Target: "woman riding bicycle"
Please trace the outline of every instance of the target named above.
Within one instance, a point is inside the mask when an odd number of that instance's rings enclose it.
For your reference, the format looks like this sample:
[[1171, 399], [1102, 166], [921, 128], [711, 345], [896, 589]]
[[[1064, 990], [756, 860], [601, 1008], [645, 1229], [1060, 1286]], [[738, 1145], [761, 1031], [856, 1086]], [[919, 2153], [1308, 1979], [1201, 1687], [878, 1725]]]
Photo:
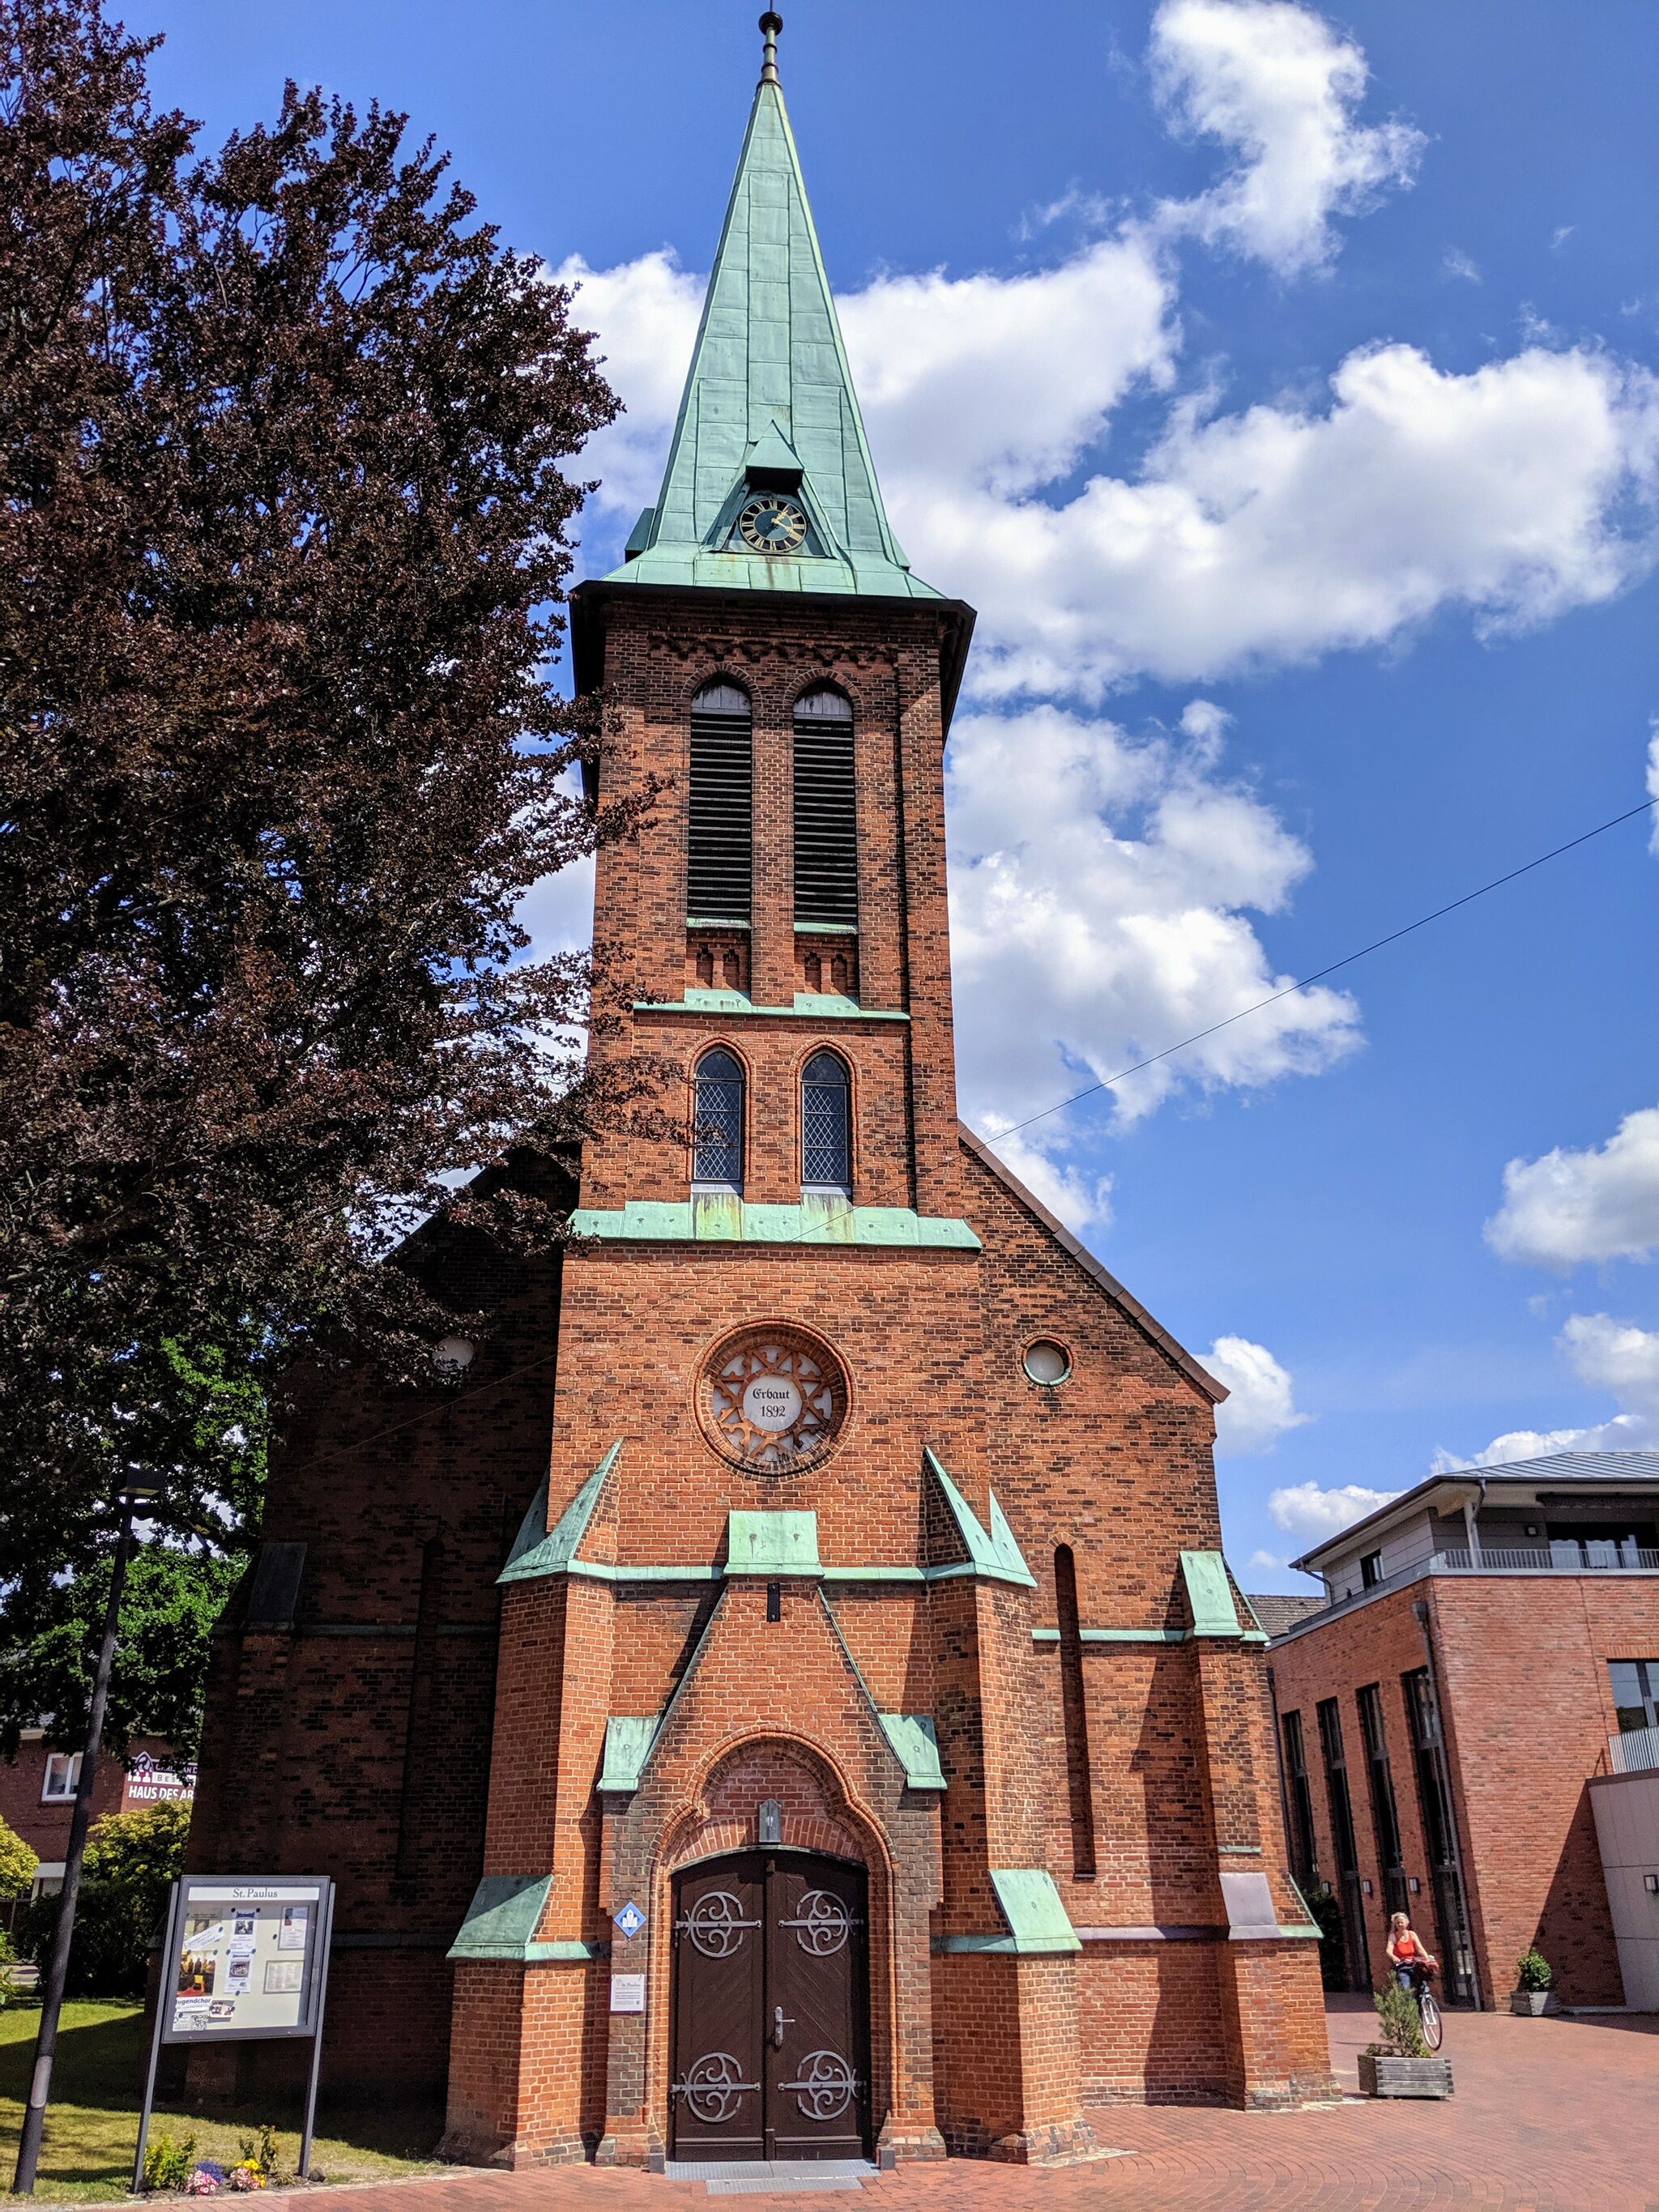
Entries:
[[1429, 1954], [1412, 1929], [1407, 1914], [1398, 1911], [1392, 1915], [1386, 1954], [1400, 1987], [1413, 1996], [1418, 1992], [1420, 1977], [1437, 1972], [1437, 1960]]

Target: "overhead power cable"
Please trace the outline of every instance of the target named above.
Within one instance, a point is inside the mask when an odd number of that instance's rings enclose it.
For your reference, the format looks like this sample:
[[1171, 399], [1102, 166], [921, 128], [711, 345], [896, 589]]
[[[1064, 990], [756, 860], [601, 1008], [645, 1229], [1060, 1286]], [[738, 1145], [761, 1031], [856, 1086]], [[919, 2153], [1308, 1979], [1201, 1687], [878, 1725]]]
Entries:
[[[1103, 1091], [1108, 1091], [1239, 1021], [1302, 991], [1632, 819], [1651, 813], [1659, 802], [1657, 794], [1322, 967], [1307, 975], [1108, 1077], [1094, 1082], [995, 1133], [994, 1144]], [[850, 1207], [781, 1243], [801, 1243], [832, 1227], [854, 1210]]]
[[1115, 1074], [1091, 1085], [998, 1133], [1000, 1136], [1011, 1135], [1104, 1090], [1109, 1089], [1241, 1020], [1311, 986], [1630, 820], [1651, 811], [1659, 803], [1659, 794], [1638, 805], [1298, 980]]

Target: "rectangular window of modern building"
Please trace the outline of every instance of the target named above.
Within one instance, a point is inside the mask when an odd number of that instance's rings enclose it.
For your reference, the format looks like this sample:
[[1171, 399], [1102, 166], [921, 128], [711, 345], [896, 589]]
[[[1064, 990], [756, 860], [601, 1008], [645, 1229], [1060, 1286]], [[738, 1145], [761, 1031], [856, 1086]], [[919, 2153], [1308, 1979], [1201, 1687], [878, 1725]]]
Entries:
[[1383, 1578], [1381, 1551], [1377, 1550], [1362, 1556], [1360, 1562], [1362, 1586], [1365, 1588], [1376, 1587]]
[[52, 1753], [47, 1758], [42, 1787], [42, 1802], [63, 1802], [73, 1799], [78, 1784], [82, 1759], [81, 1753]]
[[1409, 1910], [1397, 1808], [1388, 1749], [1379, 1684], [1361, 1686], [1357, 1695], [1366, 1754], [1375, 1839], [1389, 1912]]
[[1304, 1889], [1313, 1887], [1317, 1879], [1317, 1855], [1313, 1819], [1312, 1801], [1306, 1761], [1302, 1717], [1299, 1710], [1285, 1713], [1281, 1722], [1291, 1831], [1290, 1840], [1295, 1877]]
[[1612, 1692], [1621, 1734], [1659, 1726], [1659, 1660], [1612, 1660], [1608, 1663]]
[[1349, 1986], [1354, 1990], [1370, 1987], [1368, 1937], [1346, 1766], [1345, 1746], [1338, 1702], [1334, 1698], [1319, 1702], [1317, 1712], [1333, 1842], [1337, 1864], [1337, 1889], [1342, 1916]]
[[1434, 1895], [1439, 1946], [1447, 1994], [1455, 2002], [1473, 2002], [1474, 1995], [1474, 1959], [1457, 1854], [1454, 1807], [1437, 1702], [1429, 1670], [1425, 1666], [1404, 1675], [1401, 1686], [1412, 1737], [1419, 1810]]

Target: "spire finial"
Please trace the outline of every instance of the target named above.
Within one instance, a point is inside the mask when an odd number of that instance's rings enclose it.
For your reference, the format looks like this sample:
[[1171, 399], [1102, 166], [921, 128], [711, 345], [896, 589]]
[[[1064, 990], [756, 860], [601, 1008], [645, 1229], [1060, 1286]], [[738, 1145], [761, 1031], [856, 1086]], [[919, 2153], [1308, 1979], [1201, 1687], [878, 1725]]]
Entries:
[[759, 18], [759, 27], [763, 37], [763, 66], [759, 81], [761, 84], [781, 85], [777, 65], [777, 38], [783, 27], [781, 15], [775, 10], [769, 9]]

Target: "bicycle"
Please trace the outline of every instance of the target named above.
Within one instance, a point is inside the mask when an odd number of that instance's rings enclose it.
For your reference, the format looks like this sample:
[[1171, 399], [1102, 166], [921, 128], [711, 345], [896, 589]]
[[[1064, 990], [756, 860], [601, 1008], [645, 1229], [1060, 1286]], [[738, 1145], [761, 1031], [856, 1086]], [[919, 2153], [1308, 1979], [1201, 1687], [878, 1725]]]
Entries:
[[1411, 1967], [1412, 1993], [1417, 2003], [1424, 2042], [1431, 2053], [1439, 2051], [1443, 2035], [1443, 2021], [1440, 2007], [1431, 1987], [1428, 1970], [1415, 1965]]

